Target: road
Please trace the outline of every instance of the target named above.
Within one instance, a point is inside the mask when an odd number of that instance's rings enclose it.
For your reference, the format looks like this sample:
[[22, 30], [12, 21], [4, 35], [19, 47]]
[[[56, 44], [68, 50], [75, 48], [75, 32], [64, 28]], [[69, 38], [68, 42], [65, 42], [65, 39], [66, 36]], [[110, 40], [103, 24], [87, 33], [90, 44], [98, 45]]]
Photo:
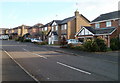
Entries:
[[17, 64], [10, 58], [6, 52], [2, 51], [1, 53], [2, 53], [0, 60], [2, 60], [2, 82], [4, 82], [4, 83], [12, 81], [16, 82], [20, 82], [23, 83], [21, 82], [33, 83], [37, 83], [35, 80], [24, 71], [22, 70], [24, 69], [20, 69], [22, 68], [17, 65], [19, 64]]
[[36, 78], [37, 80], [42, 81], [117, 81], [118, 79], [118, 63], [116, 62], [114, 63], [110, 62], [95, 58], [83, 56], [74, 56], [67, 54], [57, 52], [53, 50], [48, 49], [47, 47], [41, 46], [36, 45], [31, 43], [23, 43], [19, 42], [11, 41], [4, 40], [2, 44], [3, 44], [2, 48], [18, 63], [28, 72]]

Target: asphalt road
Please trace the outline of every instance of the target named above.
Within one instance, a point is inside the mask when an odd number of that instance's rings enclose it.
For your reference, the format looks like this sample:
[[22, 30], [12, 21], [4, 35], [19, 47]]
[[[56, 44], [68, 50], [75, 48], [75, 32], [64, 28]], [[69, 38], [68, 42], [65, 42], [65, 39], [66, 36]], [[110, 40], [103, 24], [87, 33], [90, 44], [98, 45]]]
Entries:
[[[108, 62], [100, 59], [90, 57], [82, 56], [74, 56], [62, 53], [56, 52], [47, 48], [47, 47], [42, 46], [38, 46], [30, 43], [24, 43], [12, 41], [8, 41], [4, 40], [2, 44], [3, 44], [2, 48], [16, 61], [26, 70], [38, 80], [41, 81], [117, 81], [118, 79], [118, 63], [115, 62], [115, 63]], [[16, 73], [15, 71], [14, 73]]]
[[0, 60], [2, 60], [2, 81], [2, 82], [6, 83], [4, 82], [11, 82], [12, 81], [16, 82], [20, 82], [23, 83], [21, 82], [33, 83], [37, 83], [35, 80], [24, 71], [22, 71], [24, 70], [20, 68], [22, 67], [17, 66], [19, 65], [15, 63], [8, 55], [8, 54], [3, 51], [2, 52], [2, 59], [1, 58]]

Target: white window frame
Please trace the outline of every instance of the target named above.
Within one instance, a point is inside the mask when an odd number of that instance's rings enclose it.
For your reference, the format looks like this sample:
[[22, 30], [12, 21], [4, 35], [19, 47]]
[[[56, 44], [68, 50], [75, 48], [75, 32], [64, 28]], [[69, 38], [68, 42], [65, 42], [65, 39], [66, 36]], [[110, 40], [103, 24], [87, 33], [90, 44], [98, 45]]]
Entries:
[[54, 31], [54, 27], [52, 25], [52, 31]]
[[112, 26], [112, 22], [111, 21], [107, 21], [106, 23], [106, 27], [111, 27]]
[[58, 26], [55, 26], [56, 32], [58, 30]]
[[46, 31], [49, 29], [46, 27], [43, 29]]
[[100, 23], [96, 23], [95, 26], [95, 28], [100, 28]]
[[65, 24], [64, 27], [65, 31], [67, 28], [67, 24]]

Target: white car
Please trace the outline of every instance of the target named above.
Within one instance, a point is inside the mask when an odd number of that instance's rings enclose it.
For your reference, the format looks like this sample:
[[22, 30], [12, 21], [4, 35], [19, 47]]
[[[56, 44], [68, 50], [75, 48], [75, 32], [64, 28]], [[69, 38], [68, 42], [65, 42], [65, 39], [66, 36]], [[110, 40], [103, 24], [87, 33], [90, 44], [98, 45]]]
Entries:
[[67, 44], [83, 44], [80, 42], [76, 39], [68, 39], [67, 42]]
[[35, 43], [39, 42], [42, 42], [42, 40], [35, 38], [31, 38], [31, 42], [37, 42]]
[[9, 38], [9, 36], [7, 35], [0, 35], [0, 39], [4, 40], [8, 40]]

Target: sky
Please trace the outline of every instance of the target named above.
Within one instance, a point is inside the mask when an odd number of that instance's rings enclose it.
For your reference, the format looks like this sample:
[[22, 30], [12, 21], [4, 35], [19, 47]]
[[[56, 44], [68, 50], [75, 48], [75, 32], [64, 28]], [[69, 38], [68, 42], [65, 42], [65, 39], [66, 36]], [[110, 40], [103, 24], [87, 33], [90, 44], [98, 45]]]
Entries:
[[0, 0], [0, 28], [13, 28], [19, 26], [23, 24], [25, 25], [32, 26], [38, 23], [46, 24], [47, 23], [53, 20], [61, 20], [68, 17], [74, 16], [74, 13], [77, 9], [79, 12], [79, 13], [84, 15], [87, 19], [91, 21], [93, 20], [101, 14], [107, 13], [110, 12], [117, 11], [118, 9], [118, 4], [119, 0]]

